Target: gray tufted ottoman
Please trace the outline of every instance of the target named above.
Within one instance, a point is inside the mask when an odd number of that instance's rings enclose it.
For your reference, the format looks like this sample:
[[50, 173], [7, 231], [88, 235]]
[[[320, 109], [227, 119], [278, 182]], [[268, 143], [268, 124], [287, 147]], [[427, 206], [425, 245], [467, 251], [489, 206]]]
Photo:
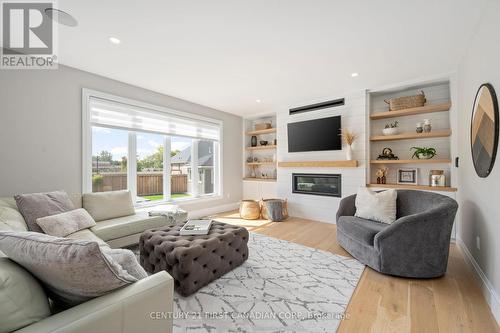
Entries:
[[245, 228], [214, 221], [208, 235], [188, 236], [180, 236], [179, 232], [184, 223], [164, 227], [157, 229], [146, 230], [140, 237], [140, 263], [148, 273], [155, 273], [165, 269], [174, 278], [176, 291], [183, 296], [187, 296], [240, 265], [248, 258], [248, 232]]

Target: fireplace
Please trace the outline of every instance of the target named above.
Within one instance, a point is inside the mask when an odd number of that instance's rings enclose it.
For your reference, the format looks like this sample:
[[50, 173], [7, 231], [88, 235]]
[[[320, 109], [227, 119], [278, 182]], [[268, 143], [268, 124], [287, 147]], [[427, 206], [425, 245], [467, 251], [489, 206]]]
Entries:
[[341, 197], [341, 174], [312, 174], [292, 173], [292, 183], [293, 193], [307, 194], [312, 195], [330, 196], [337, 197]]

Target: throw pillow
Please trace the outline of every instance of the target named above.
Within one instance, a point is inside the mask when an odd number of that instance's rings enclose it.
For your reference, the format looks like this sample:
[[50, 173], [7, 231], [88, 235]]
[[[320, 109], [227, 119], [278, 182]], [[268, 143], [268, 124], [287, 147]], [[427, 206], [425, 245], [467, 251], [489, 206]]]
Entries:
[[95, 221], [85, 209], [80, 208], [71, 211], [36, 219], [36, 222], [46, 234], [58, 237], [64, 237], [80, 230], [92, 227], [96, 225]]
[[6, 253], [9, 258], [22, 266], [42, 282], [53, 301], [57, 304], [63, 306], [73, 306], [135, 282], [147, 275], [136, 260], [134, 269], [142, 274], [134, 276], [127, 271], [110, 255], [104, 254], [102, 249], [107, 247], [101, 247], [97, 242], [55, 237], [34, 232], [22, 232], [0, 231], [0, 250]]
[[50, 308], [48, 299], [40, 285], [33, 276], [23, 268], [14, 262], [7, 258], [0, 258], [0, 333], [12, 332], [50, 316]]
[[393, 189], [380, 192], [374, 192], [366, 188], [360, 188], [357, 193], [355, 202], [356, 210], [355, 216], [362, 218], [390, 224], [396, 220], [396, 209], [397, 191]]
[[42, 193], [38, 193], [17, 195], [14, 197], [19, 210], [23, 217], [28, 227], [28, 230], [43, 233], [41, 227], [35, 222], [39, 218], [65, 212], [75, 209], [73, 204], [66, 192], [62, 191], [53, 191], [55, 192]]
[[130, 191], [123, 190], [121, 191], [116, 191], [93, 193], [87, 193], [83, 194], [83, 206], [89, 213], [93, 217], [96, 222], [121, 217], [135, 214], [135, 212]]

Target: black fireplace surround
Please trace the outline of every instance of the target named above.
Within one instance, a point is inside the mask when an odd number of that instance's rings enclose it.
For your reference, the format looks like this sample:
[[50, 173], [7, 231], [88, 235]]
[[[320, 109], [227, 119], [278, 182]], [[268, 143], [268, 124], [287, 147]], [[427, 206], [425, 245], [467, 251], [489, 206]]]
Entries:
[[292, 192], [295, 193], [324, 196], [341, 197], [341, 174], [315, 174], [293, 173], [292, 176]]

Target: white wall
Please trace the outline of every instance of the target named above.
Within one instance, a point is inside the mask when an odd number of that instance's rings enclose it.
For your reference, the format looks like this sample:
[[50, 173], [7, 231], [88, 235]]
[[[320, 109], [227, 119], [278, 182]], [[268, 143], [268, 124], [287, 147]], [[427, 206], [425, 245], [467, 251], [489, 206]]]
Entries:
[[[365, 135], [366, 127], [366, 95], [364, 90], [358, 92], [324, 98], [322, 101], [344, 97], [346, 105], [339, 107], [326, 109], [289, 116], [288, 109], [279, 111], [277, 118], [278, 161], [317, 161], [346, 160], [345, 150], [339, 151], [288, 153], [287, 130], [287, 123], [331, 116], [341, 115], [342, 127], [356, 132], [359, 136], [353, 147], [353, 158], [359, 160], [359, 166], [355, 168], [278, 168], [277, 193], [280, 198], [287, 198], [289, 203], [289, 212], [291, 216], [301, 217], [335, 224], [335, 217], [341, 198], [292, 193], [292, 173], [316, 173], [321, 174], [330, 173], [342, 175], [342, 197], [356, 193], [358, 188], [365, 185], [366, 173], [366, 139]], [[318, 101], [307, 101], [298, 106], [311, 104]]]
[[[461, 209], [459, 236], [491, 284], [493, 289], [491, 302], [493, 311], [497, 316], [497, 320], [500, 321], [498, 304], [498, 292], [500, 288], [500, 243], [498, 239], [500, 232], [500, 164], [499, 157], [496, 158], [496, 164], [488, 178], [479, 178], [475, 172], [471, 158], [470, 147], [470, 123], [474, 98], [477, 90], [482, 83], [490, 82], [495, 88], [498, 97], [500, 94], [500, 1], [490, 0], [480, 25], [459, 68], [458, 94], [459, 98], [459, 153], [461, 162], [459, 169], [459, 202]], [[476, 237], [480, 237], [480, 250], [476, 245]]]
[[240, 117], [169, 96], [157, 93], [86, 72], [60, 65], [58, 70], [0, 70], [0, 196], [58, 189], [63, 189], [71, 193], [80, 193], [82, 180], [81, 160], [82, 156], [81, 125], [82, 88], [88, 88], [149, 103], [218, 119], [224, 121], [223, 144], [223, 175], [224, 197], [220, 200], [194, 204], [184, 205], [188, 210], [198, 210], [236, 202], [241, 199], [242, 187], [241, 181], [233, 181], [242, 178], [241, 162], [242, 148], [242, 121]]

